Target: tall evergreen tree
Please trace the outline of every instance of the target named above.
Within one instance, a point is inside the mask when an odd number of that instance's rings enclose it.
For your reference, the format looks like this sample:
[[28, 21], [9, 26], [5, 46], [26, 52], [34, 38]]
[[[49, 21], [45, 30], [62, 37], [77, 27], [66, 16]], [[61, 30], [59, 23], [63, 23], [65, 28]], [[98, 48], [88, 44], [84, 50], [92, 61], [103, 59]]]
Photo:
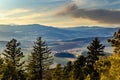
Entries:
[[21, 80], [19, 75], [18, 74], [19, 71], [21, 71], [23, 66], [24, 62], [21, 62], [21, 58], [25, 57], [24, 56], [22, 51], [21, 53], [21, 48], [19, 47], [20, 45], [19, 41], [18, 43], [16, 39], [13, 39], [7, 43], [6, 48], [4, 51], [3, 55], [5, 56], [5, 62], [6, 60], [5, 64], [6, 62], [6, 68], [3, 74], [3, 76], [2, 80]]
[[101, 43], [100, 45], [100, 40], [99, 42], [98, 38], [95, 38], [92, 42], [87, 48], [88, 49], [88, 53], [86, 54], [88, 54], [87, 59], [87, 64], [89, 65], [93, 65], [97, 59], [98, 60], [99, 60], [99, 56], [104, 56], [105, 55], [103, 49], [104, 51], [105, 45], [104, 47]]
[[52, 64], [53, 60], [52, 52], [51, 51], [46, 44], [45, 41], [44, 42], [40, 36], [37, 40], [37, 41], [34, 42], [33, 51], [31, 54], [31, 56], [28, 63], [28, 71], [30, 75], [30, 80], [42, 80], [43, 78], [43, 72], [47, 70], [48, 68], [49, 70], [49, 66]]
[[91, 80], [99, 80], [99, 75], [95, 69], [94, 71], [94, 66], [93, 66], [96, 61], [99, 60], [99, 56], [104, 56], [104, 51], [103, 51], [105, 47], [105, 45], [104, 47], [101, 43], [100, 45], [100, 40], [99, 42], [98, 38], [95, 38], [92, 42], [87, 48], [88, 50], [88, 54], [87, 52], [88, 55], [86, 59], [86, 66], [87, 66], [86, 70], [87, 74], [90, 74]]
[[114, 33], [114, 38], [112, 39], [108, 39], [108, 43], [109, 41], [113, 47], [115, 47], [114, 51], [115, 53], [119, 53], [120, 55], [120, 28], [118, 31]]

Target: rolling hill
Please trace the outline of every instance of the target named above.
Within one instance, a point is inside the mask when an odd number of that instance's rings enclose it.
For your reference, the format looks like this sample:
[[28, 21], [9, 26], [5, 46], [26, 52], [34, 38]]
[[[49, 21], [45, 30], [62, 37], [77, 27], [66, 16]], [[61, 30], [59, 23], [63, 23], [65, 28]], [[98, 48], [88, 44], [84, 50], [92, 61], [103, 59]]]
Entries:
[[[106, 41], [107, 39], [112, 37], [115, 31], [117, 31], [118, 28], [112, 28], [96, 27], [81, 27], [65, 28], [57, 28], [49, 26], [40, 25], [36, 24], [33, 24], [29, 25], [0, 25], [0, 39], [1, 43], [4, 41], [6, 41], [6, 42], [13, 38], [14, 38], [21, 42], [22, 43], [22, 47], [25, 48], [31, 48], [33, 44], [33, 42], [36, 38], [40, 36], [47, 41], [48, 45], [52, 47], [50, 48], [53, 48], [53, 50], [60, 50], [58, 51], [63, 50], [70, 49], [78, 47], [83, 47], [87, 45], [94, 37], [99, 37], [102, 42], [105, 43], [106, 46], [109, 46], [107, 42]], [[6, 43], [4, 42], [4, 43], [2, 45]]]
[[[33, 41], [35, 41], [37, 37], [43, 37], [44, 41], [45, 39], [47, 43], [50, 48], [54, 51], [60, 53], [65, 51], [69, 51], [67, 52], [71, 54], [56, 54], [58, 56], [56, 57], [55, 55], [54, 62], [57, 63], [61, 63], [62, 65], [66, 64], [67, 60], [68, 61], [70, 60], [67, 58], [71, 58], [71, 55], [74, 56], [76, 56], [76, 54], [74, 54], [74, 52], [80, 54], [86, 55], [82, 53], [86, 52], [86, 51], [85, 47], [96, 37], [98, 37], [100, 40], [107, 48], [106, 50], [113, 50], [109, 48], [110, 46], [110, 45], [107, 41], [108, 38], [112, 38], [115, 31], [117, 31], [118, 28], [113, 28], [95, 27], [82, 27], [84, 26], [69, 28], [57, 28], [49, 26], [40, 25], [36, 24], [32, 24], [30, 25], [0, 25], [0, 49], [2, 52], [4, 48], [8, 41], [14, 38], [21, 42], [22, 51], [25, 53], [30, 53], [33, 45]], [[29, 54], [24, 54], [27, 55]]]

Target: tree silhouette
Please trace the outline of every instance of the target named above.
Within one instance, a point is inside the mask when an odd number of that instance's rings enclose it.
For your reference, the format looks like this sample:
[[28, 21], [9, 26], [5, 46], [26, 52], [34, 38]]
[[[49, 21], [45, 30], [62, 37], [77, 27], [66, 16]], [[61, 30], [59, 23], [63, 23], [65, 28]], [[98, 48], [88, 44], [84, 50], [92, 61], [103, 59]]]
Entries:
[[31, 56], [28, 63], [28, 71], [30, 75], [31, 75], [30, 80], [42, 80], [43, 78], [43, 72], [47, 70], [48, 68], [49, 70], [49, 66], [52, 64], [53, 60], [52, 52], [51, 51], [46, 44], [45, 41], [44, 42], [40, 36], [34, 43], [33, 49], [33, 53], [32, 51]]
[[86, 68], [87, 66], [86, 70], [87, 74], [91, 74], [90, 75], [91, 80], [99, 80], [99, 73], [95, 70], [94, 69], [94, 63], [98, 60], [99, 60], [100, 55], [101, 56], [104, 56], [105, 55], [103, 49], [104, 51], [105, 46], [102, 45], [98, 39], [99, 38], [95, 38], [92, 42], [87, 48], [88, 50], [88, 54], [87, 52], [88, 55], [86, 59]]
[[6, 48], [4, 51], [3, 55], [5, 56], [6, 66], [3, 76], [2, 80], [10, 80], [8, 79], [13, 80], [22, 80], [18, 78], [20, 77], [20, 75], [19, 77], [18, 72], [22, 70], [24, 62], [20, 61], [22, 60], [20, 59], [24, 57], [23, 52], [21, 52], [21, 48], [18, 46], [20, 46], [20, 42], [19, 44], [16, 39], [13, 39], [7, 43]]

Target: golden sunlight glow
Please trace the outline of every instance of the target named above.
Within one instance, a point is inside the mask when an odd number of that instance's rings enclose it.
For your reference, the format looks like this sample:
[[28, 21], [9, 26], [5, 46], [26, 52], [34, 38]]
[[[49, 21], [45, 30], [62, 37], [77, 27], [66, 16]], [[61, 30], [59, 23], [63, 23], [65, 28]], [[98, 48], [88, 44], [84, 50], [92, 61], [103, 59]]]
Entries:
[[[14, 10], [7, 11], [5, 12], [1, 12], [0, 15], [0, 24], [40, 24], [49, 26], [60, 27], [67, 27], [82, 26], [111, 26], [111, 23], [110, 25], [106, 24], [99, 23], [99, 22], [87, 19], [79, 18], [71, 18], [67, 16], [65, 17], [58, 16], [60, 17], [56, 16], [55, 15], [55, 14], [57, 11], [46, 12], [38, 13], [31, 11], [33, 10], [25, 9], [16, 9]], [[118, 25], [113, 25], [112, 23], [112, 26], [116, 26]]]

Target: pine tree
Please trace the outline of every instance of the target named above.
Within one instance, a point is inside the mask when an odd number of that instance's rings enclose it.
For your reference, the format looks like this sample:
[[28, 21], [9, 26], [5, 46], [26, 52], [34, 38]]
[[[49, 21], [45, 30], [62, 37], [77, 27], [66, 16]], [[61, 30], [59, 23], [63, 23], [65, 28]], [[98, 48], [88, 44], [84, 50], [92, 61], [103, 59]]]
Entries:
[[90, 74], [91, 80], [99, 80], [99, 74], [95, 69], [94, 71], [94, 66], [93, 66], [96, 61], [100, 59], [99, 58], [100, 56], [104, 56], [104, 51], [102, 50], [106, 47], [99, 43], [101, 42], [97, 39], [99, 38], [95, 38], [92, 42], [87, 48], [88, 50], [88, 54], [87, 52], [88, 55], [86, 59], [86, 68], [87, 66], [86, 70], [87, 74]]
[[28, 63], [28, 71], [30, 75], [30, 80], [42, 80], [44, 75], [43, 76], [43, 72], [47, 70], [48, 68], [49, 70], [49, 66], [52, 64], [53, 60], [52, 52], [51, 51], [46, 44], [45, 41], [44, 42], [40, 36], [35, 43], [34, 41], [33, 52], [32, 51], [31, 56]]
[[3, 55], [5, 56], [6, 66], [3, 76], [2, 80], [10, 80], [8, 79], [13, 80], [22, 80], [18, 78], [20, 77], [18, 74], [19, 71], [22, 70], [24, 62], [21, 62], [21, 58], [25, 57], [24, 56], [22, 51], [21, 53], [21, 48], [18, 46], [20, 46], [20, 42], [19, 44], [16, 39], [13, 39], [7, 43], [6, 48], [4, 51]]
[[97, 59], [98, 61], [100, 56], [104, 56], [105, 55], [103, 49], [104, 51], [105, 45], [104, 47], [101, 43], [100, 45], [100, 41], [97, 39], [99, 38], [95, 38], [92, 42], [87, 48], [88, 49], [88, 53], [86, 54], [88, 54], [87, 59], [87, 64], [89, 65], [93, 65]]
[[113, 47], [115, 47], [114, 51], [115, 53], [119, 53], [120, 55], [120, 28], [118, 31], [114, 33], [114, 38], [112, 39], [108, 39], [108, 43], [109, 41]]
[[96, 61], [94, 65], [94, 69], [97, 70], [97, 73], [98, 71], [101, 77], [101, 79], [99, 80], [120, 80], [120, 63], [119, 65], [120, 61], [120, 28], [116, 33], [115, 31], [114, 38], [112, 39], [108, 39], [108, 43], [109, 41], [114, 48], [114, 53], [115, 53], [117, 54], [113, 54], [109, 56], [106, 58], [101, 58], [97, 61]]

